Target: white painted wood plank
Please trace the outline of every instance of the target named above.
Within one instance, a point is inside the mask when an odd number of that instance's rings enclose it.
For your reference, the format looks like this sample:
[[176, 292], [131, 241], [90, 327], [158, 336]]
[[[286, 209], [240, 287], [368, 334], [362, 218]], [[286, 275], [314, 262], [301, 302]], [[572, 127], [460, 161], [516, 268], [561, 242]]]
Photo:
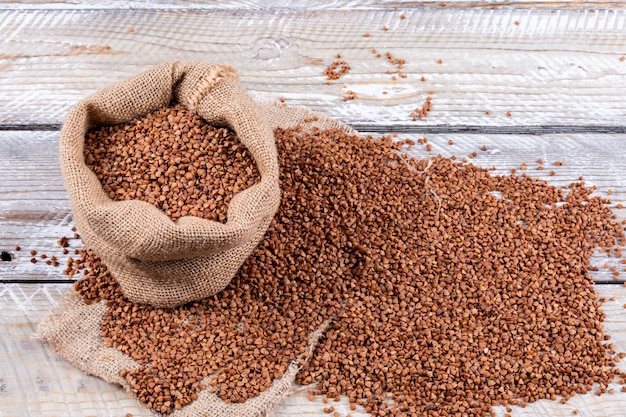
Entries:
[[[84, 374], [65, 361], [55, 356], [43, 342], [32, 337], [37, 325], [48, 311], [62, 296], [67, 287], [59, 285], [36, 285], [0, 284], [0, 417], [74, 416], [78, 417], [97, 416], [123, 417], [127, 412], [135, 416], [147, 417], [153, 415], [141, 406], [131, 395], [120, 388]], [[550, 416], [559, 417], [571, 416], [574, 409], [578, 409], [583, 417], [621, 417], [626, 406], [626, 393], [620, 393], [620, 387], [616, 384], [616, 393], [612, 395], [606, 394], [599, 397], [592, 393], [582, 396], [575, 396], [564, 405], [550, 401], [541, 401], [529, 405], [524, 409], [515, 407], [511, 416], [524, 417]], [[626, 316], [623, 306], [626, 301], [626, 288], [618, 285], [595, 286], [600, 295], [613, 300], [605, 302], [603, 309], [606, 313], [605, 330], [618, 352], [626, 352]], [[269, 415], [276, 417], [304, 415], [324, 417], [322, 401], [309, 402], [306, 388], [286, 399], [283, 404]], [[345, 398], [339, 403], [332, 403], [342, 416], [349, 412]], [[504, 416], [504, 409], [498, 408], [498, 417]], [[352, 416], [366, 416], [364, 413], [352, 412]], [[626, 372], [626, 363], [622, 362], [619, 367]]]
[[0, 416], [4, 417], [77, 416], [99, 416], [121, 417], [129, 412], [136, 416], [150, 416], [130, 394], [123, 391], [120, 387], [109, 384], [95, 377], [87, 376], [56, 355], [40, 340], [32, 338], [37, 326], [47, 312], [61, 297], [68, 287], [60, 285], [5, 285], [0, 288]]
[[[626, 62], [619, 59], [626, 54], [626, 10], [556, 10], [525, 9], [401, 8], [394, 10], [244, 10], [236, 9], [134, 10], [0, 10], [0, 125], [61, 124], [71, 105], [98, 89], [168, 60], [199, 60], [225, 62], [236, 68], [251, 95], [260, 101], [284, 98], [288, 104], [307, 106], [353, 124], [428, 126], [463, 125], [510, 127], [532, 125], [598, 125], [623, 126], [626, 115]], [[338, 52], [352, 66], [349, 74], [327, 86], [323, 72]], [[371, 53], [372, 49], [407, 60], [402, 70], [408, 78], [391, 79], [395, 66]], [[434, 110], [422, 121], [412, 122], [409, 114], [431, 94]], [[356, 92], [358, 98], [344, 103], [343, 96], [350, 90]]]
[[[10, 251], [16, 258], [10, 262], [0, 262], [0, 278], [6, 280], [41, 279], [67, 279], [62, 273], [68, 255], [63, 255], [56, 241], [63, 236], [72, 237], [71, 209], [62, 182], [57, 152], [58, 132], [15, 132], [0, 132], [0, 230], [0, 249]], [[596, 194], [610, 198], [613, 202], [612, 207], [620, 220], [626, 219], [626, 208], [618, 209], [617, 204], [626, 204], [626, 134], [616, 135], [596, 134], [504, 135], [450, 134], [428, 136], [433, 151], [429, 152], [422, 146], [416, 145], [411, 153], [418, 157], [440, 154], [447, 157], [454, 155], [461, 159], [476, 151], [478, 156], [470, 160], [473, 164], [484, 167], [497, 167], [495, 174], [508, 174], [512, 168], [532, 176], [542, 178], [559, 187], [575, 182], [582, 175], [588, 185], [598, 187]], [[35, 264], [30, 263], [30, 250], [56, 256], [61, 263], [60, 267], [47, 266], [41, 259]], [[610, 281], [612, 276], [609, 270], [602, 269], [593, 275], [597, 280]], [[598, 256], [591, 261], [596, 265], [614, 264], [616, 260]], [[81, 247], [81, 241], [70, 239], [70, 250]], [[544, 160], [545, 171], [537, 171], [539, 157]], [[554, 161], [566, 161], [566, 166], [553, 166]], [[417, 140], [421, 135], [399, 135]], [[524, 172], [518, 169], [524, 162], [529, 166]], [[13, 251], [16, 244], [22, 246], [22, 251]], [[551, 170], [556, 171], [554, 176], [548, 175]], [[480, 151], [483, 145], [487, 147], [487, 151]], [[453, 146], [447, 143], [453, 139]]]
[[74, 0], [61, 0], [57, 1], [43, 0], [6, 0], [0, 4], [0, 9], [55, 9], [66, 8], [99, 9], [106, 8], [137, 9], [174, 8], [195, 9], [265, 9], [269, 8], [319, 10], [341, 10], [425, 7], [450, 8], [526, 8], [575, 9], [596, 8], [601, 7], [605, 9], [621, 8], [626, 6], [623, 1], [614, 1], [594, 0], [581, 1], [521, 0], [488, 0], [480, 1], [458, 0], [441, 1], [413, 0], [338, 0], [319, 2], [308, 0], [294, 0], [287, 2], [279, 0], [241, 0], [219, 1], [185, 0], [152, 0], [148, 2], [137, 0], [102, 0], [96, 1]]
[[[11, 252], [14, 258], [12, 262], [0, 262], [0, 279], [51, 279], [67, 279], [61, 272], [68, 256], [62, 255], [62, 249], [55, 242], [63, 236], [73, 237], [69, 201], [62, 180], [58, 158], [58, 132], [0, 132], [0, 249]], [[43, 253], [52, 256], [57, 256], [62, 263], [59, 267], [48, 266], [39, 256]], [[31, 264], [30, 250], [37, 250], [38, 264]], [[23, 251], [14, 251], [15, 245], [23, 246]], [[76, 245], [76, 241], [70, 239], [70, 245]]]

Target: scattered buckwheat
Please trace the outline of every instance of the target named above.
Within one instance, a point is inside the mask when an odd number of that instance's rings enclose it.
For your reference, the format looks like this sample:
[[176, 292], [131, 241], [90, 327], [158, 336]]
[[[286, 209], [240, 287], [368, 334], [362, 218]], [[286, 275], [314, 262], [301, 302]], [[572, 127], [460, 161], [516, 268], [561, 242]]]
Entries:
[[[525, 407], [528, 402], [589, 392], [594, 384], [606, 387], [618, 374], [602, 326], [604, 315], [589, 272], [589, 260], [596, 249], [624, 245], [624, 232], [605, 202], [582, 183], [572, 183], [566, 197], [561, 189], [527, 176], [490, 175], [489, 170], [438, 156], [420, 160], [401, 154], [402, 146], [390, 137], [364, 138], [335, 129], [306, 132], [298, 127], [274, 130], [280, 163], [282, 203], [265, 236], [225, 290], [212, 297], [167, 310], [128, 302], [102, 262], [87, 248], [70, 266], [84, 270], [84, 278], [73, 284], [87, 304], [105, 299], [107, 310], [101, 324], [104, 343], [132, 357], [140, 366], [120, 372], [140, 401], [155, 411], [167, 414], [192, 402], [204, 388], [201, 381], [212, 376], [210, 390], [228, 403], [244, 402], [268, 388], [292, 363], [306, 357], [296, 381], [302, 385], [316, 384], [315, 394], [324, 396], [323, 401], [343, 395], [374, 416], [494, 415], [493, 405]], [[332, 321], [312, 356], [308, 358], [308, 335], [328, 320]]]
[[345, 60], [338, 60], [333, 62], [325, 69], [323, 73], [327, 78], [327, 80], [337, 80], [350, 71], [350, 67]]

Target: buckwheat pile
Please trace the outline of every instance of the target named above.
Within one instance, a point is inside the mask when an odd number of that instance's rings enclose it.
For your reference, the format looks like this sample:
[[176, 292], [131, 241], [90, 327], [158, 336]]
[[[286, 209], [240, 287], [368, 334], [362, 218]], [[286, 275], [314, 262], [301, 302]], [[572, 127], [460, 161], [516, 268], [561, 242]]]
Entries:
[[[485, 169], [438, 156], [419, 160], [402, 155], [402, 145], [387, 137], [375, 139], [349, 135], [339, 130], [314, 130], [310, 134], [297, 127], [275, 130], [281, 173], [282, 204], [263, 240], [229, 285], [218, 295], [173, 309], [161, 309], [127, 302], [105, 266], [87, 249], [74, 265], [85, 273], [75, 285], [87, 304], [105, 299], [108, 307], [101, 331], [106, 343], [133, 357], [142, 367], [121, 372], [141, 402], [157, 412], [169, 413], [195, 400], [199, 391], [207, 388], [229, 402], [242, 402], [267, 388], [296, 359], [303, 365], [296, 381], [314, 385], [313, 394], [331, 397], [344, 396], [375, 416], [486, 416], [495, 404], [522, 405], [543, 398], [566, 398], [589, 391], [597, 382], [600, 393], [620, 374], [614, 364], [620, 359], [602, 330], [604, 317], [588, 271], [590, 257], [596, 248], [608, 249], [624, 244], [623, 226], [617, 222], [606, 204], [581, 182], [572, 184], [567, 192], [525, 175], [493, 176]], [[155, 185], [147, 185], [141, 196], [135, 191], [131, 164], [119, 168], [115, 181], [102, 180], [113, 197], [134, 198], [145, 196], [159, 204]], [[171, 217], [212, 211], [200, 203], [204, 194], [229, 196], [221, 191], [226, 183], [208, 177], [210, 168], [201, 164], [207, 175], [194, 181], [207, 187], [183, 201], [180, 211], [168, 213]], [[165, 165], [158, 174], [141, 173], [140, 178], [166, 187], [196, 164], [182, 157], [169, 178]], [[252, 183], [255, 171], [249, 158], [241, 157], [236, 170], [240, 188]], [[311, 356], [307, 356], [308, 335], [330, 318], [332, 324]], [[93, 135], [123, 134], [144, 120]], [[159, 113], [163, 121], [180, 114], [181, 108], [168, 108]], [[162, 135], [177, 123], [154, 125], [154, 136]], [[219, 151], [243, 154], [241, 147], [230, 142]], [[195, 155], [188, 147], [181, 133], [180, 152]], [[156, 166], [142, 157], [135, 160], [138, 165]], [[213, 374], [210, 385], [204, 387], [200, 381]], [[235, 141], [231, 133], [218, 133], [220, 137]], [[167, 212], [172, 203], [158, 207]], [[140, 135], [153, 136], [151, 129]]]

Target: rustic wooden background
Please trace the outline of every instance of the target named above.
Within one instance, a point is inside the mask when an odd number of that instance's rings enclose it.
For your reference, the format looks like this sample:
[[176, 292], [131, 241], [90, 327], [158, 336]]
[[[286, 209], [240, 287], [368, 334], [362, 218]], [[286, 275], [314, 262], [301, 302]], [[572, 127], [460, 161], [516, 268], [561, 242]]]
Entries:
[[[151, 416], [128, 392], [82, 373], [50, 352], [46, 345], [32, 336], [38, 323], [69, 287], [61, 267], [30, 263], [30, 249], [65, 260], [55, 242], [63, 235], [71, 236], [72, 218], [57, 159], [58, 131], [71, 105], [102, 87], [168, 60], [196, 60], [228, 63], [237, 69], [250, 94], [262, 103], [282, 99], [289, 105], [307, 106], [348, 123], [364, 133], [399, 133], [401, 137], [428, 138], [434, 149], [415, 148], [415, 155], [435, 154], [465, 156], [485, 145], [489, 148], [471, 162], [504, 173], [527, 162], [526, 173], [562, 186], [584, 177], [587, 183], [598, 186], [597, 194], [611, 197], [617, 218], [626, 219], [626, 210], [616, 206], [626, 202], [626, 3], [601, 1], [451, 1], [441, 2], [376, 0], [350, 1], [270, 0], [209, 1], [155, 0], [150, 2], [114, 0], [0, 1], [0, 249], [9, 252], [13, 260], [0, 262], [0, 416]], [[568, 416], [578, 409], [581, 416], [616, 417], [626, 414], [626, 392], [613, 394], [576, 396], [563, 405], [546, 400], [513, 410], [513, 416]], [[595, 274], [597, 291], [605, 298], [606, 330], [618, 351], [626, 351], [626, 287], [603, 267]], [[323, 415], [321, 401], [310, 403], [304, 394], [296, 392], [273, 415]], [[352, 66], [349, 74], [327, 85], [322, 73], [338, 53]], [[413, 121], [409, 114], [430, 95], [434, 109], [423, 120]], [[407, 61], [402, 70], [406, 78], [391, 79], [396, 68], [383, 57], [386, 52]], [[624, 265], [597, 255], [594, 264], [617, 266], [625, 277]], [[537, 171], [537, 158], [546, 161], [546, 171]], [[345, 402], [335, 406], [343, 416], [349, 411]], [[343, 101], [348, 90], [356, 92], [356, 100]], [[567, 166], [551, 166], [556, 160], [566, 160]], [[378, 59], [372, 49], [384, 55]]]

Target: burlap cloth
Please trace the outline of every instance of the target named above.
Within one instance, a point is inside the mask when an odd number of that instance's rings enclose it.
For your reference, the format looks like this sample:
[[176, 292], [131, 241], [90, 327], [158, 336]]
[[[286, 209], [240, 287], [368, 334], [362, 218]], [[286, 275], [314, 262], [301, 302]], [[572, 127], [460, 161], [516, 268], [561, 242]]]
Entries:
[[[40, 323], [36, 337], [46, 340], [54, 352], [68, 361], [85, 373], [96, 376], [108, 382], [121, 385], [126, 391], [131, 391], [130, 385], [119, 373], [123, 370], [129, 371], [141, 367], [131, 357], [114, 348], [106, 346], [101, 334], [101, 322], [108, 308], [103, 301], [89, 305], [85, 304], [81, 295], [71, 288], [61, 301], [55, 306], [44, 320]], [[207, 389], [200, 391], [195, 401], [181, 409], [168, 414], [169, 417], [254, 417], [264, 415], [278, 405], [284, 397], [288, 396], [294, 384], [295, 377], [299, 370], [299, 362], [301, 358], [295, 358], [280, 377], [274, 380], [270, 387], [257, 396], [242, 403], [226, 403]], [[328, 320], [309, 336], [309, 347], [307, 353], [312, 353], [319, 339], [330, 323]], [[213, 376], [208, 376], [201, 382], [209, 386]]]
[[[131, 301], [161, 307], [171, 307], [212, 295], [220, 291], [230, 282], [237, 270], [257, 245], [267, 229], [280, 203], [279, 174], [277, 154], [272, 130], [266, 119], [241, 85], [235, 71], [227, 65], [171, 62], [161, 65], [127, 80], [108, 87], [78, 103], [70, 112], [62, 128], [59, 149], [62, 174], [70, 199], [74, 219], [86, 244], [100, 256], [118, 282], [125, 296]], [[112, 201], [104, 191], [98, 179], [85, 163], [83, 153], [85, 134], [90, 127], [121, 123], [166, 106], [173, 100], [196, 112], [210, 124], [228, 126], [234, 130], [257, 164], [261, 179], [259, 183], [236, 194], [229, 203], [226, 224], [186, 215], [175, 222], [153, 205], [140, 200]]]
[[[165, 82], [165, 86], [144, 97], [114, 86], [87, 99], [74, 108], [62, 134], [61, 155], [64, 173], [70, 192], [76, 222], [87, 244], [102, 256], [109, 269], [115, 271], [125, 293], [140, 302], [152, 301], [139, 293], [147, 291], [129, 284], [156, 269], [178, 270], [187, 264], [189, 276], [182, 274], [176, 280], [161, 271], [154, 277], [146, 275], [150, 287], [160, 297], [172, 297], [176, 302], [170, 303], [163, 298], [162, 304], [180, 304], [188, 295], [197, 300], [200, 291], [216, 292], [227, 284], [233, 275], [205, 288], [201, 282], [210, 276], [214, 265], [222, 272], [226, 267], [217, 264], [224, 261], [234, 275], [239, 265], [261, 238], [278, 205], [278, 166], [271, 128], [301, 125], [303, 130], [339, 128], [353, 134], [357, 132], [340, 122], [302, 108], [292, 108], [274, 104], [258, 107], [250, 100], [241, 87], [232, 68], [218, 65], [170, 63], [158, 67], [130, 80], [131, 84], [151, 92], [156, 82]], [[175, 225], [153, 206], [139, 201], [113, 202], [101, 191], [96, 176], [85, 171], [84, 163], [76, 162], [82, 155], [82, 146], [76, 138], [94, 124], [118, 123], [168, 104], [173, 97], [212, 123], [230, 124], [258, 162], [263, 181], [247, 194], [241, 193], [236, 196], [243, 206], [252, 199], [254, 209], [231, 213], [235, 200], [229, 206], [227, 225], [191, 218], [180, 219]], [[39, 326], [36, 336], [47, 341], [54, 351], [84, 372], [131, 390], [125, 379], [120, 376], [120, 370], [131, 370], [141, 367], [132, 358], [114, 348], [106, 347], [100, 332], [102, 320], [108, 308], [103, 301], [87, 305], [74, 289], [70, 289]], [[275, 407], [292, 389], [301, 358], [294, 358], [282, 376], [274, 380], [271, 386], [256, 397], [239, 404], [226, 403], [206, 389], [200, 392], [196, 401], [170, 414], [171, 417], [260, 416]], [[328, 325], [328, 320], [309, 336], [309, 347], [306, 354], [310, 354]], [[227, 258], [199, 256], [214, 251], [219, 255], [227, 253], [243, 257], [235, 269]], [[154, 239], [168, 238], [156, 241], [148, 239], [137, 241], [137, 228], [145, 224], [152, 228], [148, 234]], [[243, 245], [242, 249], [234, 249], [242, 237], [254, 239], [254, 245]], [[202, 244], [204, 233], [214, 236], [221, 243]], [[272, 143], [249, 142], [252, 131], [257, 139], [272, 137]], [[137, 275], [127, 275], [125, 287], [119, 276], [120, 271], [137, 271]], [[113, 116], [120, 103], [130, 106], [123, 115]], [[235, 99], [245, 102], [224, 107], [220, 100]], [[187, 94], [198, 85], [208, 86], [199, 94]], [[254, 122], [233, 122], [232, 117], [249, 119], [254, 114]], [[77, 181], [84, 181], [90, 189], [86, 191], [77, 186]], [[86, 202], [94, 195], [98, 195], [96, 202]], [[114, 239], [115, 232], [122, 235], [119, 241]], [[238, 219], [237, 228], [233, 227], [232, 219]], [[201, 382], [209, 386], [210, 376]], [[184, 286], [182, 282], [190, 282], [192, 287]], [[213, 98], [213, 91], [222, 91]], [[218, 89], [221, 84], [229, 88]], [[217, 115], [217, 107], [223, 115]], [[267, 205], [272, 209], [262, 210]]]

